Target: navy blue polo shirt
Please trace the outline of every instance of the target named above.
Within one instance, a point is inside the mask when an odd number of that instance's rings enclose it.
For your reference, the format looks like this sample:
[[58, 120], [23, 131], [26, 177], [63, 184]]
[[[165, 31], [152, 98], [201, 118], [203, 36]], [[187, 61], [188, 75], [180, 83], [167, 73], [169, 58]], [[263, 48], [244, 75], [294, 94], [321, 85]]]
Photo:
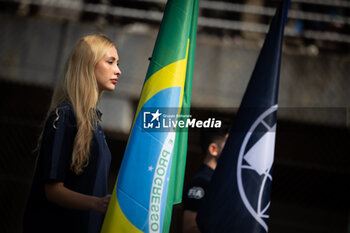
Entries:
[[38, 233], [43, 232], [78, 233], [99, 233], [102, 225], [104, 215], [94, 211], [80, 210], [76, 210], [62, 207], [47, 200], [44, 188], [46, 182], [51, 181], [63, 182], [65, 187], [69, 189], [83, 194], [101, 197], [105, 196], [108, 191], [108, 176], [111, 159], [111, 155], [105, 139], [105, 137], [100, 125], [94, 130], [90, 148], [90, 154], [88, 166], [83, 167], [83, 173], [79, 175], [75, 174], [70, 168], [74, 141], [77, 131], [76, 120], [72, 106], [68, 102], [63, 102], [49, 116], [44, 129], [42, 141], [31, 190], [24, 216], [23, 223], [23, 232], [34, 232]]
[[192, 178], [184, 192], [183, 199], [183, 204], [184, 210], [189, 210], [197, 212], [202, 204], [206, 193], [210, 183], [214, 170], [205, 164], [203, 164], [203, 165], [196, 175]]

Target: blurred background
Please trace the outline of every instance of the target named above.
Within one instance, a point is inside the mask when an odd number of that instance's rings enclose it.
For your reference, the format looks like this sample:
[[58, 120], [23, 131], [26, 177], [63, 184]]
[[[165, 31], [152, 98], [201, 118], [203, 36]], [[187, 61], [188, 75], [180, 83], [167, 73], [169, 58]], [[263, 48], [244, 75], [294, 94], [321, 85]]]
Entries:
[[[165, 6], [164, 0], [0, 0], [0, 211], [0, 233], [21, 233], [21, 220], [31, 182], [37, 154], [33, 153], [55, 84], [60, 76], [66, 59], [75, 42], [83, 35], [99, 32], [108, 35], [117, 45], [122, 73], [115, 92], [104, 94], [99, 106], [103, 114], [102, 122], [113, 158], [110, 176], [110, 190], [112, 191], [122, 157], [140, 93]], [[271, 233], [350, 233], [350, 102], [350, 0], [292, 0], [285, 33], [280, 80], [278, 120], [269, 227]], [[200, 0], [200, 7], [192, 97], [192, 116], [199, 118], [213, 116], [229, 120], [233, 119], [255, 64], [271, 19], [279, 0]], [[190, 130], [185, 180], [185, 185], [201, 165], [203, 157], [199, 144], [198, 130]], [[171, 232], [177, 233], [181, 232], [182, 205], [178, 204], [174, 209]]]

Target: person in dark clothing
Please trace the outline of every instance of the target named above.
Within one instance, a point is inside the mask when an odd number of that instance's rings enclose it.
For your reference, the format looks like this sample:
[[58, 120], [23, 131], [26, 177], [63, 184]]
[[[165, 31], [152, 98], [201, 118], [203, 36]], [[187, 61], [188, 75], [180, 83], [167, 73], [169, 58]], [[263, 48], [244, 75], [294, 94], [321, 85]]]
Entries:
[[197, 174], [193, 177], [184, 191], [183, 200], [184, 213], [183, 216], [183, 233], [195, 233], [200, 232], [198, 228], [195, 220], [199, 209], [203, 202], [204, 197], [211, 180], [213, 174], [217, 164], [218, 159], [225, 144], [228, 134], [227, 127], [223, 127], [220, 131], [202, 131], [200, 137], [200, 141], [203, 152], [205, 156], [202, 167], [200, 169]]
[[121, 73], [118, 64], [119, 59], [117, 51], [111, 40], [102, 35], [90, 35], [80, 39], [75, 46], [67, 62], [63, 79], [55, 88], [45, 125], [39, 140], [39, 154], [31, 189], [23, 219], [23, 232], [77, 233], [99, 233], [110, 198], [108, 191], [107, 183], [111, 157], [100, 123], [102, 114], [96, 107], [103, 91], [113, 91]]

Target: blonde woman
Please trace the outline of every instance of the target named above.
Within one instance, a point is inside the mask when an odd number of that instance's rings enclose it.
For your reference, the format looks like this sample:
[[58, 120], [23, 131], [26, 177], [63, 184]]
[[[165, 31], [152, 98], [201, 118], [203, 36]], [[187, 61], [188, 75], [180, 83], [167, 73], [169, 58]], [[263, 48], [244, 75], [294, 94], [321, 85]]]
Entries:
[[101, 225], [111, 196], [107, 194], [107, 181], [111, 157], [103, 132], [99, 124], [102, 115], [96, 106], [103, 91], [113, 91], [118, 81], [118, 77], [121, 73], [118, 64], [119, 59], [117, 51], [111, 40], [102, 35], [90, 35], [80, 39], [73, 49], [67, 62], [63, 79], [55, 89], [46, 121], [41, 137], [37, 165], [28, 202], [23, 221], [23, 232], [40, 232], [51, 233], [55, 232], [94, 233], [100, 232]]

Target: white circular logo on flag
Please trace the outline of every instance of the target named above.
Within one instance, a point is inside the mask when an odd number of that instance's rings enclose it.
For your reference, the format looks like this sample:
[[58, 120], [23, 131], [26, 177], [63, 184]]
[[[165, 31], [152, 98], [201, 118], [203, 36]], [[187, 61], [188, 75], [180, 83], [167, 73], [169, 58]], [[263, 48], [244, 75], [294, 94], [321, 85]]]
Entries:
[[264, 194], [269, 192], [269, 184], [272, 180], [272, 177], [270, 173], [274, 157], [275, 133], [276, 125], [274, 121], [272, 127], [267, 120], [274, 115], [277, 110], [277, 104], [264, 112], [256, 119], [246, 134], [240, 149], [237, 167], [237, 180], [239, 192], [243, 202], [248, 211], [267, 232], [268, 228], [266, 222], [268, 218], [267, 212], [270, 205], [270, 201], [263, 198]]

